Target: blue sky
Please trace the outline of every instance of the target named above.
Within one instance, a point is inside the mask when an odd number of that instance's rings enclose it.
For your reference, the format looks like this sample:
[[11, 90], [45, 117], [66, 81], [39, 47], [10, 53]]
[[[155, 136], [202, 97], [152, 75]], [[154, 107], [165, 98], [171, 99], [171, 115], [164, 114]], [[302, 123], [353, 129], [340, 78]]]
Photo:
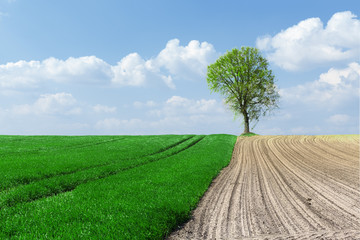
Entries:
[[0, 134], [64, 134], [68, 135], [91, 134], [205, 134], [220, 133], [239, 134], [243, 131], [242, 119], [234, 120], [233, 114], [223, 105], [221, 95], [210, 93], [206, 83], [206, 66], [214, 62], [216, 58], [235, 47], [248, 46], [257, 47], [268, 60], [276, 78], [281, 97], [280, 108], [269, 116], [262, 118], [252, 131], [261, 134], [350, 134], [359, 133], [360, 34], [359, 5], [356, 1], [208, 1], [203, 0], [193, 1], [96, 1], [0, 0]]

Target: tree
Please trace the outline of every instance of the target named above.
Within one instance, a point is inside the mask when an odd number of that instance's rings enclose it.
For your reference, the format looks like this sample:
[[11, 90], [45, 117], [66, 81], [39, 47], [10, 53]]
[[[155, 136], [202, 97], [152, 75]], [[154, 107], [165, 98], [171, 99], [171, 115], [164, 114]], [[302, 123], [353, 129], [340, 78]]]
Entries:
[[242, 115], [244, 120], [244, 133], [249, 133], [249, 123], [253, 121], [257, 122], [260, 116], [264, 116], [269, 112], [278, 107], [278, 103], [279, 95], [274, 81], [275, 77], [269, 67], [268, 61], [261, 55], [258, 49], [250, 47], [242, 47], [241, 50], [236, 48], [219, 57], [216, 62], [208, 66], [207, 71], [207, 83], [212, 92], [218, 92], [225, 97], [225, 102], [235, 114], [235, 117]]

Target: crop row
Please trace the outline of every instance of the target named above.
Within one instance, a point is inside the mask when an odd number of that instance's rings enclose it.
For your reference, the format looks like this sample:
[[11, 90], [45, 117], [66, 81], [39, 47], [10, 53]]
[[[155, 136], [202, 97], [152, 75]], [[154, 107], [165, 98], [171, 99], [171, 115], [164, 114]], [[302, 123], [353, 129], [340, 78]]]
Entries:
[[[164, 136], [160, 137], [156, 136], [152, 138], [148, 136], [122, 137], [124, 136], [112, 137], [100, 137], [96, 138], [92, 136], [86, 138], [82, 137], [74, 137], [74, 143], [72, 146], [69, 137], [56, 137], [55, 139], [48, 136], [40, 137], [32, 137], [32, 141], [26, 141], [20, 142], [18, 146], [12, 142], [4, 142], [0, 153], [0, 191], [48, 178], [70, 174], [112, 164], [129, 159], [141, 159], [146, 156], [160, 152], [172, 147], [194, 137], [194, 135], [183, 135], [181, 136]], [[41, 144], [44, 143], [43, 148], [37, 141], [38, 139]], [[80, 142], [77, 138], [81, 138]], [[52, 147], [51, 143], [55, 144]], [[12, 154], [17, 151], [17, 154]], [[30, 137], [23, 137], [26, 139]], [[66, 139], [66, 141], [61, 140]]]
[[64, 192], [71, 191], [81, 184], [107, 177], [129, 169], [147, 164], [150, 162], [157, 161], [164, 158], [169, 157], [185, 150], [202, 140], [206, 136], [195, 136], [185, 139], [164, 149], [161, 149], [154, 153], [131, 159], [132, 158], [118, 160], [101, 165], [96, 165], [90, 168], [80, 169], [74, 172], [60, 174], [33, 181], [30, 183], [17, 186], [0, 193], [0, 209], [6, 206], [12, 206], [24, 202], [30, 202], [41, 198], [50, 196]]
[[[1, 192], [0, 227], [0, 239], [156, 239], [163, 239], [178, 225], [186, 220], [213, 179], [223, 167], [229, 163], [236, 137], [229, 135], [187, 136], [144, 136], [128, 141], [129, 136], [117, 142], [95, 145], [95, 148], [102, 149], [96, 157], [105, 159], [105, 155], [111, 155], [105, 165], [75, 172], [74, 173], [50, 177], [15, 186]], [[85, 147], [77, 150], [94, 154]], [[139, 149], [141, 155], [132, 153], [133, 149]], [[131, 142], [132, 146], [127, 146], [123, 141]], [[77, 152], [68, 151], [68, 157]], [[112, 158], [118, 153], [121, 158]], [[121, 155], [122, 150], [129, 153]], [[146, 146], [152, 144], [151, 148]], [[143, 151], [142, 147], [148, 150]]]

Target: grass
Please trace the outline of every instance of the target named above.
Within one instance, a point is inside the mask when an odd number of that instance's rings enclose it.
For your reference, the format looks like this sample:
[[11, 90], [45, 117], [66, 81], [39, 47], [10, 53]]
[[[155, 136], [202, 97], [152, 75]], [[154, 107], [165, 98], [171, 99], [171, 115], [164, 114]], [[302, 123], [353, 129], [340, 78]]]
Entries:
[[199, 200], [219, 171], [229, 163], [237, 136], [227, 135], [163, 135], [161, 136], [88, 136], [76, 137], [54, 136], [0, 136], [0, 239], [163, 239], [178, 225], [187, 220], [191, 211], [195, 208]]
[[244, 137], [249, 137], [259, 135], [251, 132], [248, 133], [244, 133], [239, 136]]

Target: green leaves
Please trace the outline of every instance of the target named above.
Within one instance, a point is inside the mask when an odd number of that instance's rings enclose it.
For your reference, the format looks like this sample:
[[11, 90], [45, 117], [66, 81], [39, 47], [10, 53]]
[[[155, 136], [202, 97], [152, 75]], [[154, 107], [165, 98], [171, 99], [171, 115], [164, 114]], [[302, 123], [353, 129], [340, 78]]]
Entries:
[[279, 97], [276, 86], [274, 82], [275, 78], [270, 69], [268, 69], [269, 65], [267, 60], [261, 55], [258, 49], [249, 47], [242, 47], [240, 50], [235, 48], [218, 58], [216, 62], [208, 66], [207, 77], [208, 86], [211, 92], [217, 92], [224, 96], [226, 103], [236, 116], [243, 115], [245, 119], [252, 121], [258, 121], [259, 117], [265, 115], [279, 106], [277, 105]]

